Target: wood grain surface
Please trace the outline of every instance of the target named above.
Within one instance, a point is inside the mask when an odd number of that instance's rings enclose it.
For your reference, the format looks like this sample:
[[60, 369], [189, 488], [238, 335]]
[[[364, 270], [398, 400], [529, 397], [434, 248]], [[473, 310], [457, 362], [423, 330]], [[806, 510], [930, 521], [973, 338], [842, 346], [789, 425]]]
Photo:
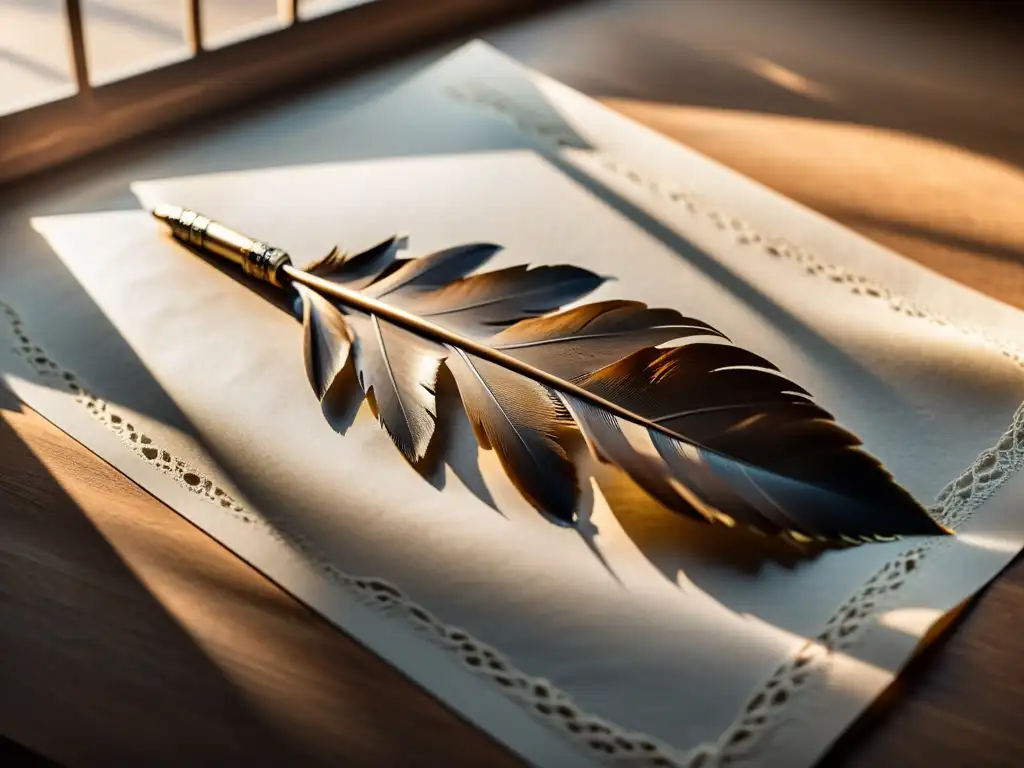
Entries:
[[[0, 733], [67, 765], [209, 765], [502, 766], [519, 761], [15, 399], [0, 389]], [[487, 37], [503, 50], [938, 271], [1018, 307], [1024, 307], [1024, 120], [1019, 67], [986, 29], [926, 17], [907, 19], [876, 4], [788, 2], [653, 2], [585, 3], [492, 32]], [[1024, 766], [1024, 643], [1024, 567], [1018, 559], [960, 618], [951, 631], [919, 657], [891, 691], [831, 751], [824, 764], [838, 766]]]

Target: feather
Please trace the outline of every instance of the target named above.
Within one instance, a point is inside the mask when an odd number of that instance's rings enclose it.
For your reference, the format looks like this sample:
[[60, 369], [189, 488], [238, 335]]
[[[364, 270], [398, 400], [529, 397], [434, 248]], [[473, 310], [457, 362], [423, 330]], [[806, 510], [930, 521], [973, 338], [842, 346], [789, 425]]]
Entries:
[[813, 540], [850, 543], [889, 539], [898, 535], [942, 533], [942, 529], [904, 492], [895, 487], [886, 505], [862, 495], [847, 494], [760, 468], [691, 442], [640, 427], [610, 413], [567, 397], [566, 402], [595, 456], [622, 469], [638, 486], [668, 509], [695, 519], [732, 526], [739, 525], [767, 535], [786, 534], [800, 541]]
[[456, 382], [467, 414], [481, 447], [494, 450], [513, 483], [534, 506], [550, 515], [557, 523], [572, 523], [578, 492], [575, 469], [558, 439], [559, 433], [570, 424], [554, 395], [544, 387], [504, 368], [455, 349], [447, 359], [447, 365]]
[[354, 358], [360, 384], [365, 394], [373, 399], [374, 406], [382, 425], [402, 453], [411, 461], [418, 461], [425, 453], [433, 435], [436, 421], [435, 389], [440, 363], [447, 353], [444, 347], [393, 325], [377, 316], [354, 313], [346, 318], [356, 337]]
[[406, 300], [396, 296], [396, 304], [445, 327], [475, 337], [487, 337], [504, 327], [526, 318], [541, 315], [576, 300], [600, 286], [604, 279], [590, 271], [570, 266], [539, 267], [531, 269], [521, 265], [464, 278]]
[[[833, 421], [831, 415], [812, 401], [806, 390], [782, 376], [768, 360], [730, 344], [696, 342], [665, 350], [643, 349], [578, 381], [581, 387], [620, 404], [694, 442], [762, 468], [836, 488], [851, 490], [849, 480], [854, 477], [862, 492], [865, 483], [888, 487], [891, 479], [874, 459], [856, 449], [860, 441]], [[828, 458], [823, 464], [816, 459], [827, 454]]]
[[874, 457], [799, 385], [785, 377], [771, 361], [731, 343], [719, 329], [670, 309], [650, 308], [636, 301], [606, 300], [555, 311], [599, 286], [604, 278], [577, 267], [515, 267], [471, 275], [498, 250], [497, 246], [471, 243], [414, 259], [399, 259], [394, 238], [350, 259], [331, 254], [305, 271], [284, 267], [302, 302], [307, 375], [321, 399], [348, 358], [353, 358], [361, 385], [394, 443], [411, 462], [421, 459], [434, 436], [436, 379], [442, 363], [450, 369], [480, 446], [492, 450], [526, 499], [555, 522], [571, 524], [578, 495], [577, 471], [569, 457], [569, 441], [580, 434], [598, 460], [613, 464], [663, 507], [694, 519], [804, 540], [856, 543], [901, 535], [945, 533]]
[[637, 349], [695, 335], [722, 336], [720, 332], [703, 322], [684, 317], [673, 309], [651, 309], [637, 301], [604, 301], [585, 305], [550, 316], [525, 320], [495, 335], [489, 342], [493, 347], [522, 361], [561, 377], [576, 379], [619, 359]]
[[351, 346], [348, 328], [343, 315], [333, 304], [319, 294], [297, 283], [295, 287], [301, 302], [301, 316], [304, 328], [303, 356], [308, 379], [321, 402], [331, 385], [344, 367], [348, 359]]
[[[649, 433], [658, 457], [638, 465], [635, 456], [626, 461], [621, 437], [609, 433], [623, 430], [620, 423], [597, 418], [590, 409], [572, 406], [590, 426], [582, 427], [594, 452], [622, 467], [635, 482], [669, 507], [689, 514], [695, 509], [708, 517], [725, 516], [765, 533], [789, 532], [817, 538], [866, 538], [912, 532], [935, 532], [935, 526], [910, 495], [898, 486], [878, 461], [859, 449], [859, 439], [833, 422], [831, 415], [813, 403], [806, 391], [777, 372], [771, 362], [733, 345], [697, 342], [665, 350], [643, 349], [580, 380], [580, 386], [688, 439], [682, 442], [660, 432]], [[667, 494], [659, 475], [681, 479], [689, 494]], [[784, 509], [788, 517], [778, 518], [777, 510]]]
[[379, 277], [395, 262], [398, 251], [404, 246], [404, 239], [393, 236], [365, 251], [348, 257], [336, 248], [322, 258], [306, 266], [305, 271], [349, 286], [357, 290], [364, 288]]
[[373, 298], [388, 299], [393, 303], [403, 299], [408, 300], [423, 291], [439, 288], [470, 273], [492, 257], [501, 247], [492, 244], [474, 243], [445, 249], [420, 258], [407, 261], [398, 269], [372, 283], [366, 293]]

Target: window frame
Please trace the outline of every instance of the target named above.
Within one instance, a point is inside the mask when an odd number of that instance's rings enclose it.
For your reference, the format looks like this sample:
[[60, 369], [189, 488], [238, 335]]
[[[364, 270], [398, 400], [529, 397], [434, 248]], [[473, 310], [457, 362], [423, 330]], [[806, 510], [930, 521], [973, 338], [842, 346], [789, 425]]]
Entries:
[[203, 48], [200, 0], [186, 0], [185, 40], [191, 47], [191, 57], [99, 85], [89, 82], [80, 0], [65, 0], [72, 74], [78, 88], [75, 94], [0, 116], [0, 183], [10, 182], [110, 146], [127, 139], [209, 113], [238, 106], [259, 96], [322, 76], [339, 73], [446, 38], [465, 33], [491, 22], [554, 4], [557, 0], [374, 0], [303, 20], [298, 14], [298, 0], [279, 0], [278, 9], [281, 27], [210, 49]]

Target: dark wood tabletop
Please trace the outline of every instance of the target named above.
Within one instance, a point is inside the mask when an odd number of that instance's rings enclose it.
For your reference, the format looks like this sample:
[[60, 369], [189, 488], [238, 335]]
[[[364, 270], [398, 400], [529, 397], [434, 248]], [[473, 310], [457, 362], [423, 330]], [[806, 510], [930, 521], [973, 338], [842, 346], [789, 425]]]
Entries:
[[[521, 764], [506, 751], [14, 398], [0, 389], [0, 735], [66, 765], [218, 765], [497, 766]], [[922, 263], [993, 297], [1024, 309], [1024, 70], [1008, 36], [954, 17], [921, 15], [908, 4], [640, 0], [573, 4], [482, 35], [508, 53]], [[1019, 560], [997, 579], [825, 758], [832, 766], [1024, 766], [1024, 567]]]

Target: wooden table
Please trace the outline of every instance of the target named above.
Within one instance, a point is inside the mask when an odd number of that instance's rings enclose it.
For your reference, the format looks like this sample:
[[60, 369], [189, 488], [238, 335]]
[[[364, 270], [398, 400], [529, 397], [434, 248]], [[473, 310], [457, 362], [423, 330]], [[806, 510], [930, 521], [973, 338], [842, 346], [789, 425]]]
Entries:
[[[68, 765], [515, 765], [516, 759], [65, 435], [0, 389], [0, 733]], [[899, 24], [898, 10], [809, 3], [732, 3], [723, 1], [586, 3], [493, 31], [485, 36], [505, 51], [923, 263], [1013, 305], [1024, 307], [1024, 114], [1020, 68], [995, 36], [962, 24]], [[948, 636], [918, 659], [882, 703], [831, 750], [828, 765], [1024, 765], [1024, 661], [1024, 566], [1018, 561], [988, 589]], [[137, 144], [104, 160], [107, 182], [94, 181], [89, 160], [32, 185], [0, 226], [12, 229], [56, 184], [69, 186], [59, 210], [91, 210], [103, 194], [123, 201], [130, 173], [164, 152], [166, 141]]]

